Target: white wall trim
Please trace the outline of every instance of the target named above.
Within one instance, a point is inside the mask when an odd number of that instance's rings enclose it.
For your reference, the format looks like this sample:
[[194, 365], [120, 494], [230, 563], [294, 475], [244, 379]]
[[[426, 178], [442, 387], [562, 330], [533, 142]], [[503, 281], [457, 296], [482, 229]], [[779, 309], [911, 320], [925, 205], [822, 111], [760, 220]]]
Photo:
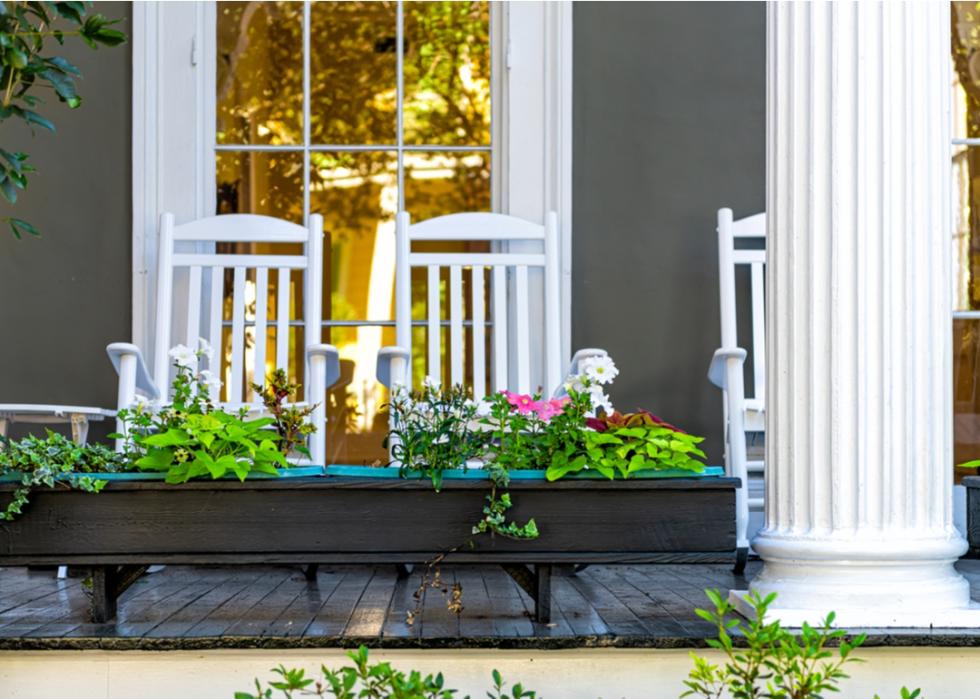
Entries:
[[159, 164], [157, 156], [158, 93], [154, 86], [159, 85], [158, 72], [160, 67], [158, 30], [160, 3], [134, 3], [132, 7], [133, 14], [132, 89], [132, 196], [133, 208], [132, 253], [132, 341], [142, 347], [147, 347], [149, 332], [148, 302], [149, 298], [148, 282], [151, 259], [147, 251], [153, 249], [155, 212], [159, 210], [158, 173]]

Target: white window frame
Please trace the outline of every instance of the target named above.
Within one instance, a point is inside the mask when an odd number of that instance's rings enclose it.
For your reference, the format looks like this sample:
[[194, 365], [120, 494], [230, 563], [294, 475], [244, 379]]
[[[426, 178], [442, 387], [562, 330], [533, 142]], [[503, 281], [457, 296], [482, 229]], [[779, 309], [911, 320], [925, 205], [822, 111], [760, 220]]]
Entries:
[[[152, 301], [155, 288], [157, 222], [162, 211], [173, 212], [179, 222], [213, 214], [215, 198], [213, 147], [215, 140], [215, 71], [206, 68], [216, 66], [216, 3], [203, 1], [190, 3], [152, 2], [133, 4], [133, 146], [132, 338], [146, 353], [152, 345]], [[493, 67], [495, 72], [492, 121], [494, 210], [541, 222], [548, 210], [558, 211], [561, 231], [562, 356], [570, 357], [571, 311], [572, 6], [570, 0], [555, 2], [493, 2]]]

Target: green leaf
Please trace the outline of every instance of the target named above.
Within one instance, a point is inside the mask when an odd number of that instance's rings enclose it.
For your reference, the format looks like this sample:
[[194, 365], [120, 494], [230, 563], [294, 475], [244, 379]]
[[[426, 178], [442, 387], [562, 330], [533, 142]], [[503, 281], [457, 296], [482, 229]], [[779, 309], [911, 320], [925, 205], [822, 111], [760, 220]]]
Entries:
[[69, 76], [59, 70], [49, 69], [37, 73], [40, 77], [46, 80], [51, 84], [59, 98], [59, 100], [67, 104], [71, 108], [77, 108], [81, 103], [81, 98], [76, 94], [74, 82]]
[[24, 119], [29, 123], [35, 124], [50, 131], [54, 132], [55, 130], [54, 124], [50, 121], [31, 110], [20, 110]]
[[0, 181], [0, 189], [5, 199], [12, 204], [16, 203], [17, 197], [17, 189], [13, 181], [4, 173], [2, 173]]
[[144, 445], [155, 447], [181, 446], [190, 444], [194, 441], [184, 430], [173, 428], [165, 432], [147, 436], [141, 440]]

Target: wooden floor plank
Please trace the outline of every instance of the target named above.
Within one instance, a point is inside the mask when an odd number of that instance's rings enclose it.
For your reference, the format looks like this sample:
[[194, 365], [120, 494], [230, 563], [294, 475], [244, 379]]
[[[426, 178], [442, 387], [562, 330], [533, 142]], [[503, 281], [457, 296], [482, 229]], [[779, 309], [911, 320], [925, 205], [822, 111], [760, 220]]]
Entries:
[[228, 629], [247, 616], [252, 609], [274, 589], [285, 581], [291, 573], [280, 568], [266, 568], [245, 587], [211, 610], [193, 626], [185, 632], [185, 637], [195, 638], [220, 637], [227, 635]]
[[395, 566], [378, 566], [378, 568], [355, 606], [347, 625], [343, 632], [344, 636], [350, 638], [379, 638], [382, 634], [384, 624], [395, 589], [397, 570]]
[[421, 566], [417, 566], [410, 576], [396, 580], [391, 599], [382, 628], [381, 634], [382, 638], [395, 639], [414, 639], [420, 636], [421, 625], [414, 619], [409, 623], [409, 613], [414, 616], [417, 604], [414, 594], [418, 590], [422, 574], [420, 570]]
[[534, 628], [522, 599], [523, 594], [513, 580], [498, 566], [481, 566], [479, 569], [484, 580], [485, 587], [494, 605], [494, 612], [493, 623], [496, 635], [503, 638], [522, 637], [531, 637], [534, 633]]
[[495, 626], [493, 621], [495, 610], [486, 587], [484, 579], [480, 568], [473, 566], [460, 566], [455, 569], [455, 576], [462, 589], [462, 601], [463, 607], [459, 620], [459, 632], [462, 637], [493, 637], [495, 633]]
[[424, 589], [424, 601], [421, 621], [421, 637], [426, 638], [455, 638], [459, 636], [459, 619], [458, 615], [449, 610], [447, 606], [453, 584], [456, 582], [454, 568], [450, 566], [440, 566], [435, 568], [431, 576], [431, 581]]
[[343, 572], [331, 571], [319, 571], [315, 581], [310, 582], [269, 627], [262, 632], [263, 637], [298, 637], [303, 635], [310, 624], [325, 604], [329, 603], [331, 596], [346, 576]]
[[344, 578], [330, 596], [320, 608], [307, 626], [302, 635], [306, 637], [323, 637], [332, 638], [339, 637], [348, 623], [357, 604], [374, 575], [375, 568], [360, 566], [352, 569]]

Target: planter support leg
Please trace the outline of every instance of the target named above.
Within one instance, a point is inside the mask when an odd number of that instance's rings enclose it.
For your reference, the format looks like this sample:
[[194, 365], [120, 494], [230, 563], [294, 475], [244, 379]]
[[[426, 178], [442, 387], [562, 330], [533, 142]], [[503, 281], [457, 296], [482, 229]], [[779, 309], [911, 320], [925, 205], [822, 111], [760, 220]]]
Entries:
[[531, 597], [535, 604], [535, 621], [542, 623], [550, 623], [551, 617], [551, 587], [552, 565], [548, 564], [536, 564], [533, 572], [524, 564], [501, 564], [504, 571]]
[[317, 581], [317, 576], [319, 564], [307, 564], [303, 569], [304, 575], [307, 581]]
[[142, 565], [128, 565], [120, 566], [111, 565], [92, 567], [92, 590], [91, 613], [92, 621], [96, 623], [107, 623], [117, 615], [117, 601], [119, 596], [146, 571], [148, 566]]

